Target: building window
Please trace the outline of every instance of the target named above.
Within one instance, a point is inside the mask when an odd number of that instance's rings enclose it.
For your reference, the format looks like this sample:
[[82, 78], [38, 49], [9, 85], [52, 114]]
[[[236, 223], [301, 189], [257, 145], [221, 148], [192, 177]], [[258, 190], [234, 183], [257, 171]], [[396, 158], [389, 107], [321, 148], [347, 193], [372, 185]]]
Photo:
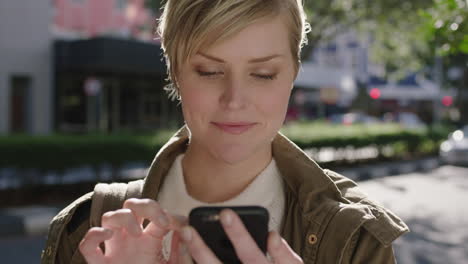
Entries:
[[323, 65], [332, 67], [336, 67], [340, 66], [340, 64], [339, 53], [337, 44], [333, 43], [328, 44], [322, 48], [322, 59]]
[[128, 1], [124, 0], [115, 0], [115, 4], [117, 9], [123, 10], [126, 6], [126, 2]]
[[30, 123], [30, 110], [31, 104], [30, 97], [31, 77], [27, 76], [12, 76], [10, 79], [10, 85], [11, 89], [10, 98], [10, 128], [11, 132], [16, 133], [21, 133], [28, 132]]

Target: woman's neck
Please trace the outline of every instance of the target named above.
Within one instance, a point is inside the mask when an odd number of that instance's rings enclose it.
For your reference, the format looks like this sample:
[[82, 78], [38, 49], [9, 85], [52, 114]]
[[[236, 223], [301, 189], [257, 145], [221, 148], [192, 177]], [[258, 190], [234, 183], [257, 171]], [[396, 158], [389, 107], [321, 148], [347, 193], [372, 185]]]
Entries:
[[249, 158], [235, 164], [231, 164], [215, 157], [206, 151], [202, 151], [189, 145], [182, 161], [183, 173], [188, 194], [198, 201], [209, 203], [213, 203], [222, 202], [234, 198], [244, 190], [268, 165], [271, 161], [272, 157], [271, 148], [259, 152], [254, 154]]

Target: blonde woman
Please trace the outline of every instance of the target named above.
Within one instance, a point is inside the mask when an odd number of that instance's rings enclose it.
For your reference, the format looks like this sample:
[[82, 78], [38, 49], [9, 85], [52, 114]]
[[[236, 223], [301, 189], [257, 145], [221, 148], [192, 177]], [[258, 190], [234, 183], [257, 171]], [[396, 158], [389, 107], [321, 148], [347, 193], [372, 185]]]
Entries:
[[[56, 241], [49, 240], [43, 263], [130, 263], [188, 263], [193, 260], [199, 263], [221, 263], [193, 228], [176, 219], [175, 215], [187, 216], [192, 208], [203, 205], [261, 205], [269, 211], [270, 221], [267, 245], [268, 257], [262, 254], [235, 213], [225, 209], [220, 215], [221, 222], [242, 263], [395, 263], [391, 242], [409, 229], [400, 219], [387, 210], [367, 199], [351, 180], [331, 171], [322, 169], [295, 145], [278, 132], [283, 123], [294, 81], [300, 67], [300, 50], [304, 43], [307, 28], [301, 0], [167, 0], [159, 26], [159, 33], [169, 69], [171, 95], [180, 100], [186, 124], [157, 154], [143, 183], [141, 199], [127, 199], [121, 209], [106, 212], [96, 227], [89, 220], [91, 194], [83, 197], [64, 210], [52, 223], [51, 230], [61, 233]], [[169, 233], [172, 237], [169, 243], [165, 238]]]

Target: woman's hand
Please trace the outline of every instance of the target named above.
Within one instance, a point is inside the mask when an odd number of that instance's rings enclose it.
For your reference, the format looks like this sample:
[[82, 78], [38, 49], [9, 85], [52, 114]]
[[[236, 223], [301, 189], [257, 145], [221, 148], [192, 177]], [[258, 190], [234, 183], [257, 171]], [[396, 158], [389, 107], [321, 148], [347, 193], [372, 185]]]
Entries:
[[[80, 243], [79, 248], [84, 257], [89, 264], [120, 263], [137, 263], [142, 264], [149, 263], [153, 264], [160, 263], [179, 263], [178, 258], [179, 251], [178, 247], [180, 239], [175, 231], [171, 245], [171, 255], [169, 261], [165, 261], [162, 250], [163, 237], [171, 230], [177, 230], [181, 228], [182, 223], [162, 210], [156, 201], [149, 199], [130, 199], [124, 202], [123, 209], [105, 213], [102, 217], [102, 227], [91, 228]], [[143, 222], [146, 218], [150, 223], [143, 229]], [[105, 252], [99, 246], [103, 242], [105, 246]]]
[[[301, 259], [289, 246], [285, 240], [281, 238], [277, 232], [270, 232], [267, 243], [267, 250], [273, 261], [268, 260], [258, 247], [255, 242], [246, 229], [238, 215], [231, 210], [222, 210], [220, 216], [222, 225], [233, 245], [238, 256], [242, 263], [253, 263], [257, 264], [276, 263], [280, 264], [285, 263], [290, 264], [303, 263]], [[187, 260], [187, 255], [191, 255], [197, 263], [210, 264], [216, 264], [221, 263], [204, 242], [197, 232], [192, 227], [186, 226], [180, 230], [180, 235], [185, 245], [181, 249], [182, 258]]]

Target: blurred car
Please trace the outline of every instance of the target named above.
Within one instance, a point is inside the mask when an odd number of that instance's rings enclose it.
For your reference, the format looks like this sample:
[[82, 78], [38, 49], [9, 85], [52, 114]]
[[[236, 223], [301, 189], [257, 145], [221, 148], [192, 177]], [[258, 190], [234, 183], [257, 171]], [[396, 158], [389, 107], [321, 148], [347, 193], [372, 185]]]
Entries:
[[426, 126], [416, 114], [409, 112], [402, 112], [397, 115], [397, 121], [402, 127], [410, 129], [416, 129], [425, 128]]
[[439, 153], [440, 154], [441, 161], [447, 164], [462, 165], [468, 165], [468, 125], [461, 129], [453, 132], [449, 135], [448, 139], [441, 144]]
[[339, 114], [335, 114], [331, 115], [328, 119], [331, 123], [338, 124], [349, 125], [358, 123], [363, 124], [371, 124], [378, 123], [381, 121], [377, 118], [360, 112], [351, 112], [349, 113]]

